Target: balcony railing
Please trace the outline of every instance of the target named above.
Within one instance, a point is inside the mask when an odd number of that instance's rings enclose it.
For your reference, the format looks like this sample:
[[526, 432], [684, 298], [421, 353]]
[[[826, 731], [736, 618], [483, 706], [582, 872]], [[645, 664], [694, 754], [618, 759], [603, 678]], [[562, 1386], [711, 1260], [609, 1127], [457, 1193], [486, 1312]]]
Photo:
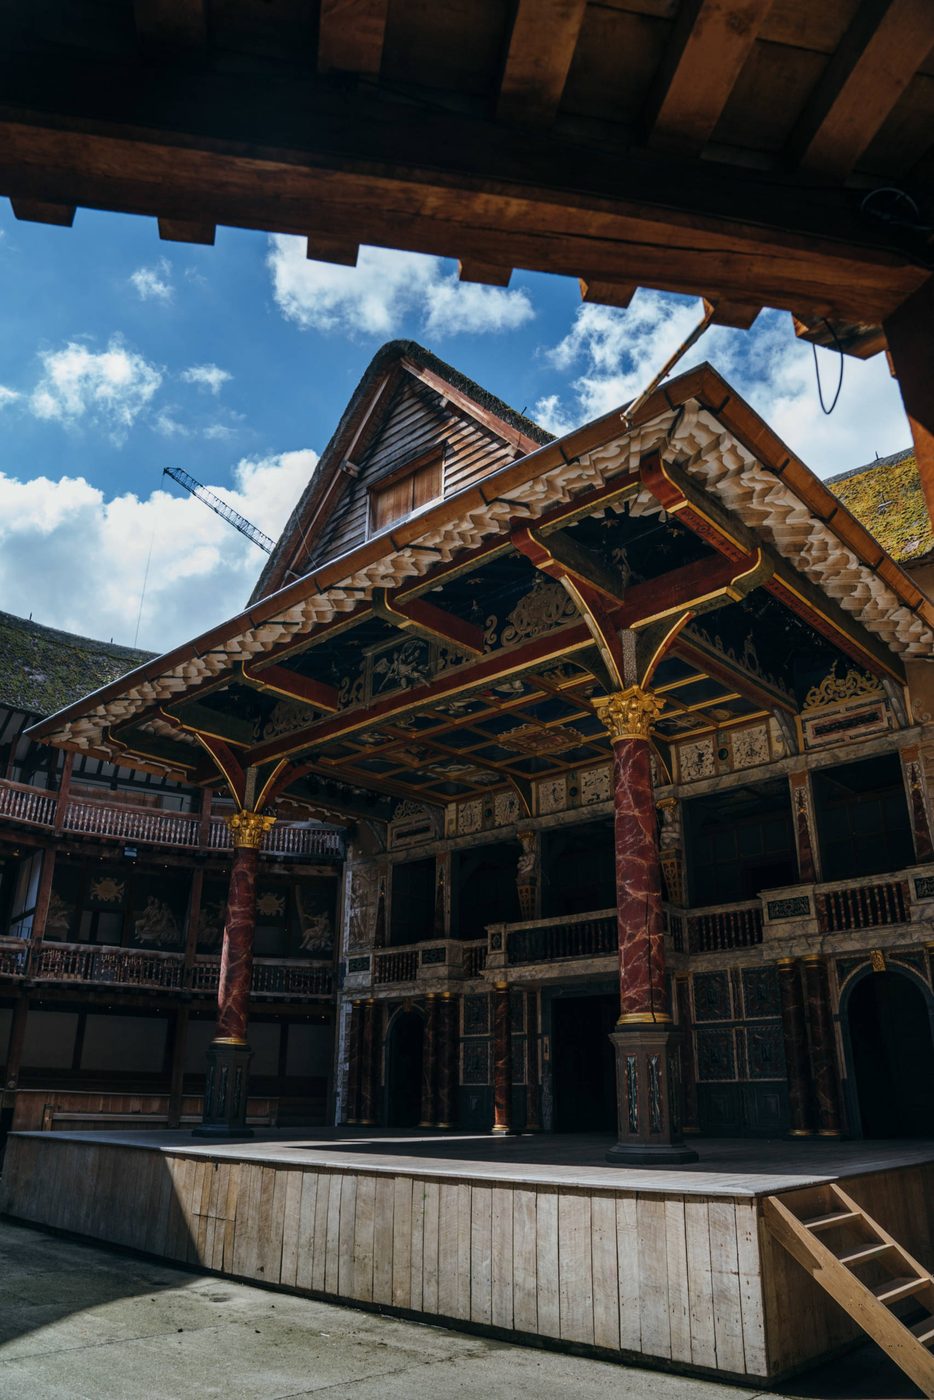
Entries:
[[[38, 981], [173, 990], [216, 992], [219, 979], [219, 958], [199, 958], [186, 974], [183, 954], [88, 945], [55, 943], [40, 945], [33, 953], [30, 974]], [[281, 960], [257, 959], [253, 967], [252, 996], [268, 998], [318, 998], [333, 993], [333, 969]], [[9, 949], [11, 960], [19, 956], [18, 971], [7, 973], [3, 958], [7, 948], [0, 948], [0, 975], [25, 975], [27, 947]]]
[[419, 951], [416, 947], [398, 951], [380, 954], [375, 959], [374, 980], [378, 986], [389, 983], [413, 981], [417, 979], [419, 963]]
[[756, 901], [719, 908], [688, 911], [687, 916], [688, 949], [689, 953], [696, 953], [743, 948], [761, 943], [763, 935], [763, 919], [761, 901]]
[[28, 944], [21, 940], [3, 940], [0, 944], [0, 976], [7, 978], [20, 978], [24, 976], [27, 968], [28, 960]]
[[573, 958], [588, 958], [603, 957], [616, 952], [618, 945], [617, 910], [611, 909], [580, 915], [562, 916], [558, 918], [536, 921], [523, 927], [506, 928], [506, 958], [510, 965], [544, 963]]
[[487, 956], [487, 942], [466, 944], [463, 950], [463, 974], [465, 978], [476, 978], [482, 974], [486, 964]]
[[834, 888], [820, 886], [816, 892], [816, 904], [818, 923], [821, 932], [867, 929], [903, 923], [910, 921], [910, 895], [907, 881], [886, 876], [878, 880], [847, 884]]
[[[71, 798], [66, 800], [61, 829], [64, 833], [130, 843], [141, 843], [191, 850], [202, 849], [200, 816]], [[344, 839], [342, 830], [299, 823], [278, 822], [265, 837], [261, 849], [266, 855], [336, 860], [344, 859]], [[0, 780], [0, 818], [53, 830], [58, 804], [57, 793]], [[231, 834], [223, 818], [212, 817], [207, 828], [206, 849], [226, 851], [233, 849]]]

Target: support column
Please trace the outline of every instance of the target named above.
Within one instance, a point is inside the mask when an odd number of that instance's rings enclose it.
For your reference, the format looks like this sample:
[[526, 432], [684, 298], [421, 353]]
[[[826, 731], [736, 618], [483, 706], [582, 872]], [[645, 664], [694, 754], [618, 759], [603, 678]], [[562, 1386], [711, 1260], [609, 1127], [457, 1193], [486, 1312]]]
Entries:
[[526, 991], [525, 997], [527, 1048], [527, 1072], [526, 1119], [525, 1128], [527, 1132], [541, 1132], [542, 1126], [540, 1091], [538, 988], [531, 988]]
[[599, 716], [606, 727], [614, 747], [614, 793], [620, 996], [620, 1015], [612, 1038], [616, 1052], [619, 1141], [606, 1156], [614, 1163], [668, 1164], [697, 1160], [697, 1153], [683, 1143], [680, 1118], [680, 1037], [673, 1027], [666, 986], [663, 935], [661, 870], [656, 835], [656, 817], [651, 775], [649, 734], [663, 704], [654, 694], [636, 685], [594, 702]]
[[812, 1136], [809, 1083], [808, 1049], [804, 1002], [799, 964], [792, 956], [778, 959], [778, 971], [781, 1001], [782, 1025], [788, 1085], [790, 1126], [789, 1135], [793, 1137]]
[[348, 1035], [348, 1069], [347, 1100], [344, 1115], [344, 1122], [348, 1125], [358, 1124], [360, 1117], [360, 1091], [363, 1041], [363, 1009], [361, 1001], [355, 999], [351, 1005], [351, 1011]]
[[440, 996], [440, 1021], [439, 1026], [441, 1043], [438, 1064], [438, 1127], [444, 1129], [453, 1128], [457, 1117], [458, 1057], [458, 1004], [452, 993], [445, 991]]
[[493, 1134], [507, 1135], [512, 1129], [512, 1083], [510, 997], [508, 983], [499, 982], [494, 985], [493, 998]]
[[685, 887], [682, 825], [679, 801], [670, 795], [661, 799], [657, 805], [660, 823], [659, 844], [664, 891], [670, 904], [680, 907], [685, 905]]
[[1, 1159], [7, 1135], [12, 1128], [15, 1112], [19, 1076], [28, 1015], [28, 1004], [26, 992], [21, 990], [14, 1007], [5, 1070], [3, 1090], [0, 1094], [0, 1157]]
[[931, 278], [909, 297], [884, 323], [890, 359], [899, 387], [912, 434], [918, 470], [930, 517], [934, 522], [934, 278]]
[[687, 975], [678, 975], [675, 980], [678, 1012], [678, 1021], [681, 1038], [680, 1051], [682, 1107], [682, 1132], [696, 1134], [699, 1130], [697, 1104], [697, 1086], [692, 1031], [692, 1016], [689, 979]]
[[437, 1117], [436, 1090], [438, 1075], [437, 1059], [439, 1046], [439, 999], [437, 993], [427, 993], [426, 998], [426, 1018], [423, 1045], [421, 1115], [420, 1127], [427, 1128], [435, 1126]]
[[934, 848], [920, 748], [916, 745], [912, 745], [900, 750], [900, 758], [911, 823], [916, 860], [921, 864], [934, 860]]
[[823, 960], [819, 954], [807, 954], [801, 960], [803, 966], [810, 1040], [811, 1079], [813, 1083], [817, 1114], [818, 1136], [837, 1137], [841, 1133], [840, 1120], [839, 1091], [835, 1060], [832, 1022], [830, 1012], [826, 970]]
[[364, 1003], [362, 1009], [362, 1026], [359, 1083], [359, 1101], [360, 1111], [359, 1122], [361, 1126], [372, 1126], [376, 1123], [378, 1041], [377, 1034], [377, 1005], [374, 998], [368, 998]]
[[819, 880], [819, 862], [814, 820], [810, 775], [806, 768], [788, 773], [793, 814], [799, 878], [802, 883], [813, 883]]
[[539, 832], [533, 829], [522, 829], [517, 831], [517, 836], [521, 846], [521, 852], [517, 864], [516, 883], [521, 920], [534, 920], [538, 915], [538, 897], [540, 862], [539, 857]]
[[33, 957], [44, 937], [50, 904], [57, 852], [54, 848], [48, 847], [43, 850], [42, 863], [30, 936], [30, 950]]
[[63, 830], [69, 799], [75, 752], [69, 751], [65, 755], [57, 797], [53, 822], [53, 829], [56, 835], [60, 835]]
[[177, 1010], [173, 1019], [173, 1037], [171, 1057], [170, 1084], [167, 1113], [167, 1127], [176, 1129], [180, 1124], [182, 1104], [184, 1071], [189, 1013], [188, 1007], [184, 1006]]
[[227, 819], [234, 845], [218, 984], [218, 1013], [214, 1039], [209, 1047], [202, 1123], [193, 1130], [197, 1136], [251, 1136], [246, 1124], [249, 1064], [252, 1053], [247, 1041], [256, 911], [256, 878], [259, 846], [276, 819], [243, 809]]

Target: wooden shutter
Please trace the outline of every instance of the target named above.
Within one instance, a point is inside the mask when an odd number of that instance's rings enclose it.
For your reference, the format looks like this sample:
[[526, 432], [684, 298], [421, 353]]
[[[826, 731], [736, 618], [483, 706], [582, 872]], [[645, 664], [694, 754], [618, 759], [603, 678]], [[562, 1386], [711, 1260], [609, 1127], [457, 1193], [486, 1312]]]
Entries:
[[371, 529], [378, 531], [404, 518], [441, 495], [442, 487], [442, 460], [437, 458], [371, 488]]

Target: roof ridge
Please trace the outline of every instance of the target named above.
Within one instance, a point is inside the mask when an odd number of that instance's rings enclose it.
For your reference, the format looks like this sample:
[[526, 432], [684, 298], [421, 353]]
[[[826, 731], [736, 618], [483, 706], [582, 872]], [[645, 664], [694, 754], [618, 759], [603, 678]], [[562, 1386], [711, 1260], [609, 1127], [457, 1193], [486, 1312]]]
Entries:
[[872, 461], [827, 478], [825, 478], [825, 485], [830, 485], [856, 476], [875, 469], [898, 464], [903, 461], [915, 457], [915, 450], [913, 446], [882, 457], [877, 457]]
[[23, 631], [37, 633], [66, 645], [81, 646], [91, 646], [122, 655], [150, 659], [160, 653], [111, 641], [106, 642], [101, 639], [59, 629], [37, 621], [4, 611], [0, 609], [0, 624], [12, 624]]

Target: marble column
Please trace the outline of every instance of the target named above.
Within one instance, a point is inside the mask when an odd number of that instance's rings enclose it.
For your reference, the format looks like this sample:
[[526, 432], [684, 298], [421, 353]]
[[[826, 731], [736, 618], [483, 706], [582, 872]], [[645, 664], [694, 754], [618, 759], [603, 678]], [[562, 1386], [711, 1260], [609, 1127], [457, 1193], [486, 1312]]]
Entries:
[[808, 1050], [804, 1000], [799, 963], [792, 956], [778, 959], [778, 973], [780, 990], [783, 1034], [788, 1086], [790, 1128], [789, 1135], [795, 1137], [812, 1135], [810, 1101]]
[[695, 1134], [699, 1131], [697, 1107], [697, 1084], [692, 1032], [692, 1016], [689, 979], [685, 974], [675, 978], [678, 1013], [678, 1024], [681, 1037], [680, 1053], [682, 1108], [682, 1132]]
[[618, 922], [620, 1013], [612, 1038], [616, 1053], [619, 1142], [608, 1154], [608, 1160], [621, 1164], [668, 1164], [697, 1160], [697, 1154], [684, 1144], [681, 1132], [680, 1091], [681, 1084], [680, 1037], [674, 1029], [668, 1003], [663, 937], [662, 884], [650, 759], [650, 730], [663, 705], [655, 695], [636, 684], [593, 703], [613, 742], [616, 875]]
[[934, 842], [932, 838], [921, 753], [917, 744], [900, 749], [900, 758], [911, 823], [916, 860], [921, 864], [934, 860]]
[[526, 1110], [526, 1119], [525, 1128], [527, 1132], [538, 1132], [542, 1131], [541, 1098], [539, 1064], [539, 1031], [538, 992], [537, 988], [529, 988], [525, 994], [526, 1032], [527, 1037]]
[[813, 1085], [819, 1136], [835, 1137], [840, 1135], [840, 1100], [826, 969], [823, 958], [817, 954], [807, 954], [801, 960], [803, 966], [810, 1042], [811, 1080]]
[[819, 879], [819, 863], [814, 821], [810, 774], [806, 768], [789, 773], [789, 781], [799, 873], [801, 883], [813, 883]]
[[197, 1136], [251, 1136], [246, 1124], [249, 1063], [252, 1053], [247, 1041], [249, 1001], [251, 987], [256, 908], [256, 878], [259, 849], [266, 832], [273, 826], [275, 818], [242, 809], [227, 820], [234, 846], [221, 957], [218, 988], [218, 1009], [214, 1040], [209, 1047], [202, 1123], [193, 1130]]
[[458, 1002], [450, 992], [443, 992], [440, 998], [439, 1021], [439, 1032], [440, 1042], [438, 1058], [437, 1107], [437, 1127], [446, 1129], [454, 1127], [457, 1115], [458, 1061], [459, 1038], [458, 1029]]
[[493, 996], [493, 1120], [492, 1133], [497, 1134], [508, 1134], [512, 1129], [512, 1083], [510, 997], [508, 983], [499, 982], [494, 985]]
[[347, 1125], [356, 1125], [360, 1118], [360, 1093], [363, 1027], [363, 1012], [361, 1000], [354, 1000], [351, 1004], [351, 1011], [348, 1031], [347, 1052], [348, 1073], [347, 1084], [347, 1101], [343, 1119]]
[[437, 1094], [436, 1090], [438, 1075], [437, 1061], [439, 1046], [439, 999], [436, 993], [427, 993], [425, 1006], [426, 1016], [423, 1045], [422, 1070], [421, 1119], [419, 1126], [425, 1128], [436, 1126], [437, 1110]]

